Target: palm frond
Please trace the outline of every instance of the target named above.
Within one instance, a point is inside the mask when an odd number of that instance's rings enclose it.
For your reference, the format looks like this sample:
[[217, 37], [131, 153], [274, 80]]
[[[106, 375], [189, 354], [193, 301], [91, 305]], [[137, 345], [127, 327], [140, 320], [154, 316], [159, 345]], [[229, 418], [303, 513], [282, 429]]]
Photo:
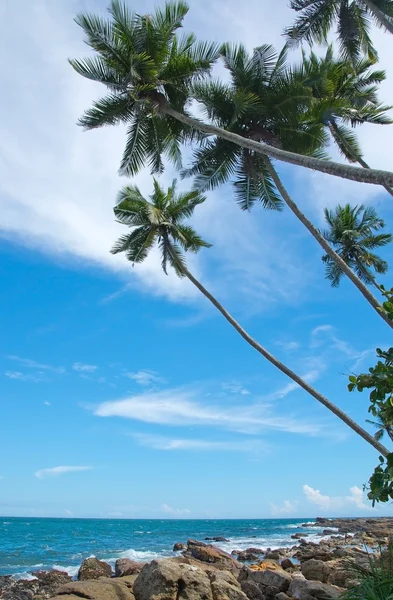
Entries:
[[132, 176], [136, 175], [144, 166], [147, 152], [148, 150], [148, 119], [142, 114], [136, 116], [127, 130], [127, 137], [126, 144], [119, 171], [121, 175]]
[[87, 109], [77, 123], [86, 130], [93, 129], [108, 125], [114, 125], [120, 122], [128, 122], [132, 117], [134, 106], [134, 102], [127, 96], [108, 95], [94, 102], [91, 108]]
[[213, 245], [202, 239], [191, 226], [186, 225], [178, 224], [171, 229], [171, 233], [174, 240], [179, 243], [182, 248], [186, 251], [190, 251], [196, 254], [202, 247], [209, 248]]

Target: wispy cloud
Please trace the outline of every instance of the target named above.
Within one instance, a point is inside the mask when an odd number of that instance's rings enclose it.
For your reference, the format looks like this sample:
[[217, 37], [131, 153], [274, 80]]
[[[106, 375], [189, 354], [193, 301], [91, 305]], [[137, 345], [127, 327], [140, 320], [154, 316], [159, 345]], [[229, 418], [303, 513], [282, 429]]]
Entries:
[[5, 370], [4, 375], [10, 379], [22, 381], [25, 381], [37, 383], [43, 381], [45, 380], [42, 376], [29, 374], [27, 373], [23, 373], [19, 371], [6, 371]]
[[350, 495], [343, 497], [334, 497], [324, 494], [308, 485], [303, 485], [303, 491], [307, 499], [312, 503], [316, 505], [319, 509], [328, 511], [331, 510], [341, 509], [345, 507], [352, 506], [358, 509], [370, 511], [373, 510], [370, 504], [366, 504], [364, 501], [364, 492], [359, 487], [355, 486], [350, 488]]
[[149, 423], [155, 423], [165, 425], [206, 425], [240, 432], [255, 433], [274, 430], [315, 435], [321, 431], [321, 425], [289, 415], [277, 415], [272, 412], [271, 406], [261, 402], [245, 405], [243, 403], [229, 407], [212, 404], [202, 404], [200, 400], [204, 395], [199, 388], [173, 388], [158, 392], [139, 394], [123, 399], [101, 403], [95, 408], [94, 413], [101, 417], [121, 417]]
[[74, 371], [86, 373], [91, 373], [96, 371], [98, 367], [97, 365], [92, 365], [79, 362], [75, 362], [72, 366], [72, 368]]
[[136, 372], [126, 372], [125, 374], [129, 379], [133, 380], [138, 384], [143, 386], [147, 386], [156, 383], [161, 383], [165, 381], [155, 372], [148, 370], [140, 370]]
[[57, 373], [65, 373], [65, 367], [56, 367], [30, 359], [21, 357], [14, 355], [9, 355], [6, 357], [10, 360], [17, 362], [25, 367], [34, 369], [39, 370], [45, 370]]
[[35, 472], [34, 474], [36, 478], [41, 479], [50, 477], [54, 477], [69, 473], [86, 471], [94, 469], [90, 466], [57, 466], [55, 467], [42, 469]]
[[[279, 399], [283, 398], [300, 387], [296, 382], [290, 382], [281, 388], [271, 394], [270, 397], [275, 399]], [[305, 381], [310, 384], [316, 381], [320, 377], [321, 373], [321, 369], [313, 369], [301, 375], [301, 378]]]
[[286, 341], [280, 340], [282, 341], [275, 341], [275, 345], [280, 347], [281, 348], [286, 352], [292, 352], [300, 348], [300, 343], [296, 341], [292, 340]]
[[163, 436], [157, 436], [141, 434], [133, 434], [133, 436], [140, 444], [157, 450], [174, 451], [199, 451], [238, 452], [248, 452], [253, 453], [258, 452], [267, 451], [269, 447], [266, 443], [256, 440], [221, 441], [200, 439], [193, 439], [171, 438]]
[[187, 508], [183, 508], [183, 509], [171, 507], [170, 505], [166, 504], [162, 504], [161, 507], [162, 512], [163, 512], [170, 515], [179, 517], [188, 515], [192, 512]]
[[229, 392], [233, 394], [243, 395], [250, 395], [250, 391], [242, 385], [237, 383], [226, 383], [222, 384], [222, 389]]
[[293, 503], [288, 500], [284, 500], [283, 504], [280, 506], [273, 504], [275, 503], [270, 503], [270, 508], [272, 517], [273, 516], [292, 515], [297, 512], [297, 508], [294, 503]]

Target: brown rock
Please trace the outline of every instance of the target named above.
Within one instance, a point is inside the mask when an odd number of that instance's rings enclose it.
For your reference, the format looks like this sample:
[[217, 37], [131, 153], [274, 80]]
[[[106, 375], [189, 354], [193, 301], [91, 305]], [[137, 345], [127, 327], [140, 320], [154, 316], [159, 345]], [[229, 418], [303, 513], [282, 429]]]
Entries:
[[205, 544], [202, 542], [197, 542], [194, 540], [189, 540], [187, 550], [184, 554], [185, 556], [189, 556], [200, 561], [211, 564], [219, 568], [226, 570], [241, 569], [241, 564], [233, 558], [233, 556], [214, 546]]
[[60, 588], [56, 596], [51, 599], [52, 600], [131, 600], [135, 600], [132, 591], [134, 577], [124, 577], [120, 579], [111, 579], [103, 578], [98, 580], [82, 581], [69, 583]]
[[246, 580], [241, 583], [241, 589], [246, 595], [249, 600], [266, 600], [266, 596], [256, 582]]
[[264, 557], [265, 559], [278, 560], [281, 558], [281, 554], [280, 552], [276, 550], [277, 551], [270, 551], [265, 553]]
[[259, 558], [258, 554], [255, 554], [246, 550], [247, 551], [239, 551], [237, 554], [237, 560], [242, 561], [240, 562], [249, 561], [255, 561]]
[[282, 592], [280, 592], [275, 596], [275, 600], [291, 600], [291, 599], [286, 593]]
[[246, 595], [235, 578], [232, 573], [223, 571], [213, 571], [209, 575], [213, 597], [213, 600], [248, 600]]
[[283, 570], [263, 570], [261, 571], [253, 571], [249, 573], [247, 581], [248, 580], [268, 588], [273, 588], [277, 590], [277, 593], [281, 591], [286, 592], [290, 586], [291, 580], [291, 576]]
[[282, 570], [282, 568], [279, 563], [272, 560], [263, 560], [258, 564], [254, 565], [250, 565], [250, 569], [254, 571], [262, 571], [267, 569], [272, 570]]
[[175, 543], [173, 547], [173, 552], [185, 550], [187, 547], [187, 545], [183, 543]]
[[206, 572], [190, 565], [177, 563], [172, 560], [155, 560], [150, 563], [145, 565], [140, 573], [137, 577], [134, 584], [134, 594], [136, 600], [213, 600], [213, 596], [209, 578]]
[[295, 568], [295, 564], [288, 558], [284, 558], [281, 562], [281, 567], [285, 570], [291, 569]]
[[332, 586], [316, 581], [310, 581], [299, 578], [294, 578], [291, 582], [288, 591], [288, 595], [300, 600], [332, 600], [339, 598], [344, 590], [337, 587]]
[[222, 542], [230, 542], [230, 540], [224, 537], [220, 536], [216, 536], [214, 537], [205, 537], [205, 540], [209, 541]]
[[134, 575], [139, 573], [143, 567], [145, 563], [134, 561], [130, 559], [126, 558], [121, 558], [116, 560], [115, 567], [115, 577], [122, 577], [130, 575]]
[[39, 594], [43, 597], [49, 597], [55, 594], [60, 587], [65, 584], [72, 581], [72, 577], [68, 575], [68, 573], [58, 570], [54, 569], [50, 571], [36, 571], [31, 574], [36, 577], [39, 585]]
[[328, 563], [323, 561], [314, 559], [310, 559], [302, 563], [301, 567], [301, 571], [305, 578], [309, 580], [319, 581], [323, 583], [327, 583], [332, 570]]
[[112, 569], [110, 565], [93, 557], [84, 560], [81, 565], [78, 574], [78, 580], [82, 581], [86, 580], [90, 580], [97, 579], [100, 577], [112, 577]]

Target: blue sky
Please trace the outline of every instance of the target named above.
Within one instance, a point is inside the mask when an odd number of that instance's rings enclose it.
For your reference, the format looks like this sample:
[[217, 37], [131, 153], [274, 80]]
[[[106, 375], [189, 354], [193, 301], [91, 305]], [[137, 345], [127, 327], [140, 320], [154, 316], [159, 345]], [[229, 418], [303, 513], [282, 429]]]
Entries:
[[[109, 249], [121, 229], [113, 222], [112, 209], [117, 191], [125, 182], [116, 175], [125, 136], [121, 129], [84, 133], [74, 124], [81, 113], [102, 90], [74, 75], [65, 58], [87, 52], [72, 18], [79, 10], [105, 10], [102, 2], [37, 0], [15, 4], [7, 0], [2, 6], [0, 63], [6, 92], [0, 127], [0, 334], [0, 514], [37, 516], [210, 517], [244, 517], [393, 514], [389, 505], [373, 511], [360, 489], [378, 460], [375, 451], [261, 358], [227, 324], [188, 283], [162, 273], [156, 253], [142, 266], [133, 269], [122, 257], [109, 255]], [[228, 186], [210, 194], [207, 203], [195, 212], [194, 225], [215, 246], [189, 261], [189, 267], [258, 340], [363, 425], [367, 415], [367, 396], [346, 392], [348, 372], [365, 370], [374, 360], [373, 348], [389, 346], [389, 331], [348, 281], [335, 291], [325, 282], [319, 248], [289, 213], [269, 214], [258, 207], [250, 214], [240, 213]], [[278, 15], [273, 2], [247, 1], [248, 10], [239, 15], [236, 1], [192, 2], [186, 25], [203, 38], [243, 40], [251, 47], [265, 42], [281, 45], [280, 33], [293, 16], [287, 8]], [[391, 225], [393, 215], [388, 195], [377, 189], [283, 166], [279, 170], [298, 204], [320, 226], [323, 207], [346, 201], [372, 203]], [[371, 127], [359, 132], [369, 163], [390, 169], [391, 130]], [[393, 41], [377, 30], [374, 36], [386, 69]], [[147, 171], [135, 178], [144, 193], [150, 193], [152, 179]], [[393, 92], [392, 77], [380, 94], [387, 101]], [[154, 3], [135, 1], [135, 9], [147, 11]], [[170, 169], [161, 179], [165, 186], [175, 174]]]

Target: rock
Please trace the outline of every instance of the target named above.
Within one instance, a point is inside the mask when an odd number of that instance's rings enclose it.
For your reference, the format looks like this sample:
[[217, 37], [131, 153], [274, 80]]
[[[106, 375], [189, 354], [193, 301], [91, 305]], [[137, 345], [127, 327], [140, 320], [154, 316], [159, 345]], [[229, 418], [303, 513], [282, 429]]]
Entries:
[[258, 564], [254, 565], [250, 565], [250, 569], [254, 571], [260, 571], [268, 569], [271, 570], [282, 570], [281, 566], [276, 562], [272, 560], [263, 560]]
[[237, 559], [242, 562], [247, 561], [255, 561], [259, 559], [259, 558], [258, 554], [255, 554], [246, 550], [247, 551], [239, 551], [237, 554]]
[[216, 536], [214, 537], [205, 537], [205, 540], [209, 541], [222, 542], [230, 542], [230, 540], [224, 537], [220, 536]]
[[281, 556], [280, 552], [276, 550], [277, 551], [270, 551], [265, 553], [264, 557], [265, 559], [278, 560], [282, 557]]
[[175, 543], [173, 547], [173, 550], [174, 552], [179, 551], [186, 550], [187, 546], [186, 544], [182, 543]]
[[288, 558], [284, 558], [281, 562], [281, 567], [285, 570], [291, 569], [295, 568], [295, 564]]
[[275, 596], [275, 600], [291, 600], [291, 599], [286, 593], [282, 592], [280, 592]]
[[217, 546], [208, 545], [202, 542], [198, 542], [194, 540], [189, 540], [187, 545], [188, 545], [187, 551], [183, 553], [185, 557], [189, 556], [203, 562], [214, 564], [215, 567], [226, 570], [237, 570], [241, 569], [241, 564], [237, 561], [231, 555], [216, 547]]
[[145, 563], [134, 561], [130, 559], [126, 558], [121, 558], [116, 560], [115, 567], [115, 577], [122, 577], [130, 575], [138, 574], [143, 567]]
[[308, 536], [308, 534], [302, 533], [296, 533], [290, 536], [292, 537], [290, 538], [295, 539], [301, 539], [307, 536]]
[[5, 576], [0, 578], [0, 596], [1, 600], [32, 600], [39, 589], [39, 585], [38, 580], [20, 580], [16, 581], [12, 579], [12, 577]]
[[288, 589], [288, 595], [296, 600], [329, 600], [339, 598], [342, 594], [343, 590], [337, 587], [335, 587], [316, 581], [310, 581], [299, 578], [293, 578]]
[[265, 587], [273, 588], [277, 589], [277, 593], [281, 591], [286, 592], [290, 586], [291, 580], [291, 576], [283, 570], [269, 570], [265, 570], [257, 571], [251, 571], [248, 576], [247, 581], [251, 581]]
[[213, 598], [215, 600], [248, 600], [246, 595], [235, 578], [231, 573], [222, 571], [216, 571], [209, 574], [209, 576]]
[[37, 578], [38, 583], [39, 587], [39, 592], [40, 596], [45, 597], [50, 597], [55, 594], [60, 587], [65, 584], [72, 581], [72, 577], [68, 575], [68, 573], [58, 570], [54, 569], [50, 571], [36, 571], [31, 574]]
[[173, 561], [164, 559], [159, 561], [155, 560], [144, 566], [141, 572], [137, 577], [134, 584], [134, 594], [136, 600], [214, 600], [209, 578], [206, 572], [201, 569], [189, 565], [177, 563]]
[[69, 583], [60, 588], [55, 596], [50, 600], [79, 600], [83, 599], [92, 600], [135, 600], [132, 590], [135, 576], [125, 577], [119, 579], [114, 579], [102, 578], [98, 580], [80, 581]]
[[246, 595], [249, 600], [266, 600], [266, 596], [256, 582], [246, 580], [241, 583], [241, 589]]
[[301, 571], [307, 580], [313, 580], [322, 582], [327, 583], [332, 570], [328, 563], [323, 561], [314, 559], [310, 559], [302, 563], [301, 567]]
[[100, 577], [112, 577], [112, 569], [110, 565], [93, 557], [84, 560], [81, 565], [78, 574], [78, 580], [82, 581], [86, 580], [90, 580], [97, 579]]

